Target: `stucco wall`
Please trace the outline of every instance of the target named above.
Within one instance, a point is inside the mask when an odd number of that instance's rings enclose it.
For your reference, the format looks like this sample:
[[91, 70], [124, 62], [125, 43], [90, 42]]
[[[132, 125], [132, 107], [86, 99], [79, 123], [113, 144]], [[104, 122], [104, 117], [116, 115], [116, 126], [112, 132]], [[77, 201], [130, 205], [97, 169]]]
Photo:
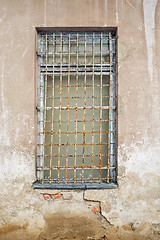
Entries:
[[[75, 236], [80, 239], [94, 236], [97, 239], [103, 236], [111, 224], [115, 226], [134, 226], [135, 229], [146, 222], [157, 229], [160, 222], [160, 191], [159, 187], [160, 181], [160, 166], [159, 162], [160, 154], [160, 139], [159, 135], [160, 129], [160, 49], [159, 45], [160, 39], [160, 1], [155, 0], [51, 0], [0, 0], [0, 100], [0, 144], [0, 177], [1, 181], [0, 204], [0, 239], [44, 239], [45, 231], [49, 232], [46, 239], [52, 236], [59, 240], [60, 236], [71, 239]], [[33, 190], [31, 186], [35, 179], [36, 131], [36, 97], [37, 75], [36, 67], [37, 63], [36, 52], [36, 27], [72, 27], [80, 27], [96, 27], [118, 27], [118, 181], [119, 187], [114, 190], [103, 190], [69, 191]], [[148, 227], [145, 234], [153, 231]], [[54, 197], [57, 192], [61, 197]], [[153, 234], [155, 238], [159, 236]]]

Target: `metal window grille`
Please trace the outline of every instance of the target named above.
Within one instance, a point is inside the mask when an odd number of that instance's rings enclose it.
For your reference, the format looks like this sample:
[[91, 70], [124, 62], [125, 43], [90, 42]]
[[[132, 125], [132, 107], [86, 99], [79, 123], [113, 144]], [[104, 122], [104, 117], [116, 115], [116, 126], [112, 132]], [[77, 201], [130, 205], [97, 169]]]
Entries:
[[37, 172], [37, 180], [33, 187], [38, 188], [107, 188], [116, 187], [116, 35], [115, 31], [54, 31], [50, 32], [38, 32], [38, 58], [39, 67], [38, 90], [37, 121], [37, 164], [36, 168]]

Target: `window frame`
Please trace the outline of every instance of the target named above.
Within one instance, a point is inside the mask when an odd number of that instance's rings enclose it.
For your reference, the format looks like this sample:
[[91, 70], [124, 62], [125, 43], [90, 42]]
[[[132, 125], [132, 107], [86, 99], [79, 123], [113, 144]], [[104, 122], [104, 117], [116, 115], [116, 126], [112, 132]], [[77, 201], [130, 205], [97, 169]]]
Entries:
[[[85, 28], [81, 27], [73, 28], [48, 28], [44, 28], [38, 27], [40, 28], [36, 28], [38, 34], [41, 32], [62, 32], [60, 31], [69, 32], [74, 32], [72, 31], [79, 32], [92, 32], [96, 31], [104, 32], [102, 31], [112, 32], [110, 31], [115, 32], [116, 38], [116, 64], [114, 68], [115, 72], [115, 76], [114, 78], [116, 90], [116, 97], [115, 95], [116, 103], [116, 120], [115, 118], [116, 126], [116, 130], [115, 157], [115, 163], [114, 161], [115, 171], [114, 182], [110, 183], [63, 183], [43, 183], [38, 180], [35, 181], [32, 186], [35, 189], [102, 189], [113, 188], [117, 188], [118, 184], [117, 183], [117, 28], [115, 27], [111, 28], [105, 27], [98, 27], [100, 28], [94, 27], [95, 28], [91, 27]], [[39, 66], [38, 73], [38, 80], [40, 77], [40, 68]], [[36, 180], [37, 178], [37, 169], [36, 171]], [[36, 161], [36, 169], [37, 167], [37, 159]], [[38, 109], [37, 107], [37, 111], [39, 111]]]

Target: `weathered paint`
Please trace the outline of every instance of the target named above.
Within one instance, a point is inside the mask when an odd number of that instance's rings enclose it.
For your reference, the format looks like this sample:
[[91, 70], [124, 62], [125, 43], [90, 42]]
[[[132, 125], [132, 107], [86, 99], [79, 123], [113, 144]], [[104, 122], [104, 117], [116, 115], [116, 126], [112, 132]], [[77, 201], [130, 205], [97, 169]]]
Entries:
[[[160, 222], [160, 193], [159, 189], [160, 177], [159, 157], [160, 131], [160, 99], [159, 95], [160, 85], [160, 50], [159, 46], [160, 36], [160, 1], [111, 0], [73, 0], [13, 0], [0, 0], [0, 52], [0, 100], [1, 121], [0, 136], [1, 141], [0, 150], [1, 200], [0, 207], [0, 239], [42, 239], [52, 237], [76, 237], [80, 239], [107, 237], [124, 239], [124, 235], [128, 239], [159, 239], [158, 231]], [[118, 182], [120, 186], [116, 189], [94, 190], [68, 190], [33, 190], [31, 186], [35, 179], [36, 131], [36, 89], [37, 81], [36, 32], [35, 27], [46, 27], [94, 26], [103, 27], [109, 26], [118, 27], [118, 167]], [[87, 205], [88, 200], [100, 204], [95, 213]], [[44, 200], [44, 194], [52, 196]], [[118, 227], [112, 227], [107, 221]], [[53, 196], [63, 196], [58, 198]]]
[[148, 69], [151, 81], [152, 81], [153, 77], [153, 51], [155, 39], [155, 30], [154, 32], [155, 26], [155, 12], [158, 1], [159, 0], [152, 0], [154, 1], [147, 0], [143, 0], [144, 18], [145, 32], [147, 45], [148, 63]]

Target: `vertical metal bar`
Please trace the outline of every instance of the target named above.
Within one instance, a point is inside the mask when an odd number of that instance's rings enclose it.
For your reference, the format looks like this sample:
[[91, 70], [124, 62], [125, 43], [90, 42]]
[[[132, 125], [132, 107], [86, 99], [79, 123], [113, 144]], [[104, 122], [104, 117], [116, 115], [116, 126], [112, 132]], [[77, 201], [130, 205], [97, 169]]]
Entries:
[[46, 46], [45, 52], [46, 60], [46, 65], [45, 80], [45, 92], [44, 107], [44, 129], [43, 133], [44, 131], [43, 142], [43, 157], [42, 172], [42, 184], [44, 181], [44, 160], [45, 144], [45, 129], [46, 113], [46, 99], [47, 95], [46, 97], [47, 93], [47, 32], [46, 35], [46, 40], [45, 38]]
[[[38, 57], [39, 70], [38, 77], [38, 106], [39, 111], [37, 111], [37, 118], [38, 122], [37, 127], [38, 136], [37, 139], [37, 155], [38, 153], [39, 157], [37, 157], [37, 167], [42, 167], [43, 161], [43, 131], [44, 125], [43, 127], [44, 121], [44, 98], [43, 100], [44, 94], [44, 79], [42, 75], [40, 73], [40, 66], [42, 63], [42, 57]], [[42, 52], [42, 43], [41, 39], [42, 37], [40, 33], [38, 35], [38, 51], [41, 52]], [[37, 171], [37, 179], [42, 180], [42, 169]]]
[[60, 160], [60, 146], [61, 130], [61, 105], [62, 89], [62, 53], [63, 55], [62, 50], [63, 52], [62, 46], [63, 48], [62, 43], [62, 32], [61, 35], [61, 43], [60, 41], [61, 47], [60, 62], [60, 99], [59, 114], [59, 138], [58, 153], [58, 184], [59, 182], [59, 175], [60, 173], [59, 174]]
[[52, 86], [53, 84], [52, 89], [52, 116], [51, 131], [51, 140], [50, 155], [50, 184], [51, 182], [51, 177], [52, 171], [51, 173], [52, 165], [52, 156], [53, 140], [53, 129], [54, 113], [54, 66], [55, 62], [54, 64], [55, 59], [54, 61], [55, 47], [55, 33], [53, 33], [53, 75]]
[[94, 144], [93, 146], [94, 142], [94, 40], [95, 36], [93, 31], [93, 43], [92, 48], [93, 62], [93, 66], [92, 81], [92, 105], [93, 109], [92, 122], [92, 151], [91, 166], [91, 183], [93, 179], [93, 156]]
[[109, 54], [110, 60], [110, 77], [109, 90], [109, 122], [108, 137], [108, 174], [107, 181], [109, 184], [110, 180], [110, 146], [111, 142], [110, 135], [110, 129], [111, 119], [110, 117], [111, 117], [110, 113], [111, 115], [111, 106], [110, 101], [111, 103], [110, 99], [111, 101], [111, 86], [112, 78], [111, 80], [112, 72], [111, 66], [112, 64], [112, 48], [111, 37], [111, 33], [109, 33], [109, 52], [110, 56]]
[[85, 130], [86, 114], [86, 40], [87, 42], [86, 36], [86, 32], [85, 35], [85, 71], [84, 86], [84, 122], [83, 137], [83, 153], [82, 168], [82, 184], [84, 181], [84, 166], [85, 150]]
[[115, 160], [116, 152], [116, 66], [115, 62], [116, 62], [114, 50], [115, 50], [115, 37], [114, 39], [112, 35], [110, 37], [110, 52], [111, 56], [112, 68], [113, 68], [112, 73], [110, 77], [111, 81], [110, 82], [110, 155], [109, 162], [110, 166], [114, 167], [115, 168], [110, 168], [110, 181], [115, 182], [116, 182], [116, 164]]
[[102, 59], [103, 55], [102, 51], [103, 37], [103, 33], [101, 33], [100, 46], [100, 52], [101, 56], [100, 54], [101, 62], [101, 67], [100, 82], [100, 153], [99, 168], [99, 184], [101, 181], [101, 161], [102, 155], [101, 157], [102, 151]]
[[70, 82], [70, 32], [69, 35], [69, 40], [68, 38], [69, 44], [69, 48], [68, 63], [68, 98], [67, 107], [68, 105], [67, 114], [67, 143], [66, 158], [66, 184], [67, 182], [67, 174], [68, 160], [68, 150], [69, 138], [68, 134], [69, 130], [69, 96]]
[[77, 31], [77, 52], [76, 56], [77, 60], [76, 58], [77, 63], [76, 78], [76, 115], [75, 130], [75, 152], [74, 167], [74, 184], [76, 181], [76, 165], [77, 165], [76, 163], [77, 159], [76, 161], [77, 155], [77, 115], [78, 99], [78, 59], [79, 43], [79, 34]]

